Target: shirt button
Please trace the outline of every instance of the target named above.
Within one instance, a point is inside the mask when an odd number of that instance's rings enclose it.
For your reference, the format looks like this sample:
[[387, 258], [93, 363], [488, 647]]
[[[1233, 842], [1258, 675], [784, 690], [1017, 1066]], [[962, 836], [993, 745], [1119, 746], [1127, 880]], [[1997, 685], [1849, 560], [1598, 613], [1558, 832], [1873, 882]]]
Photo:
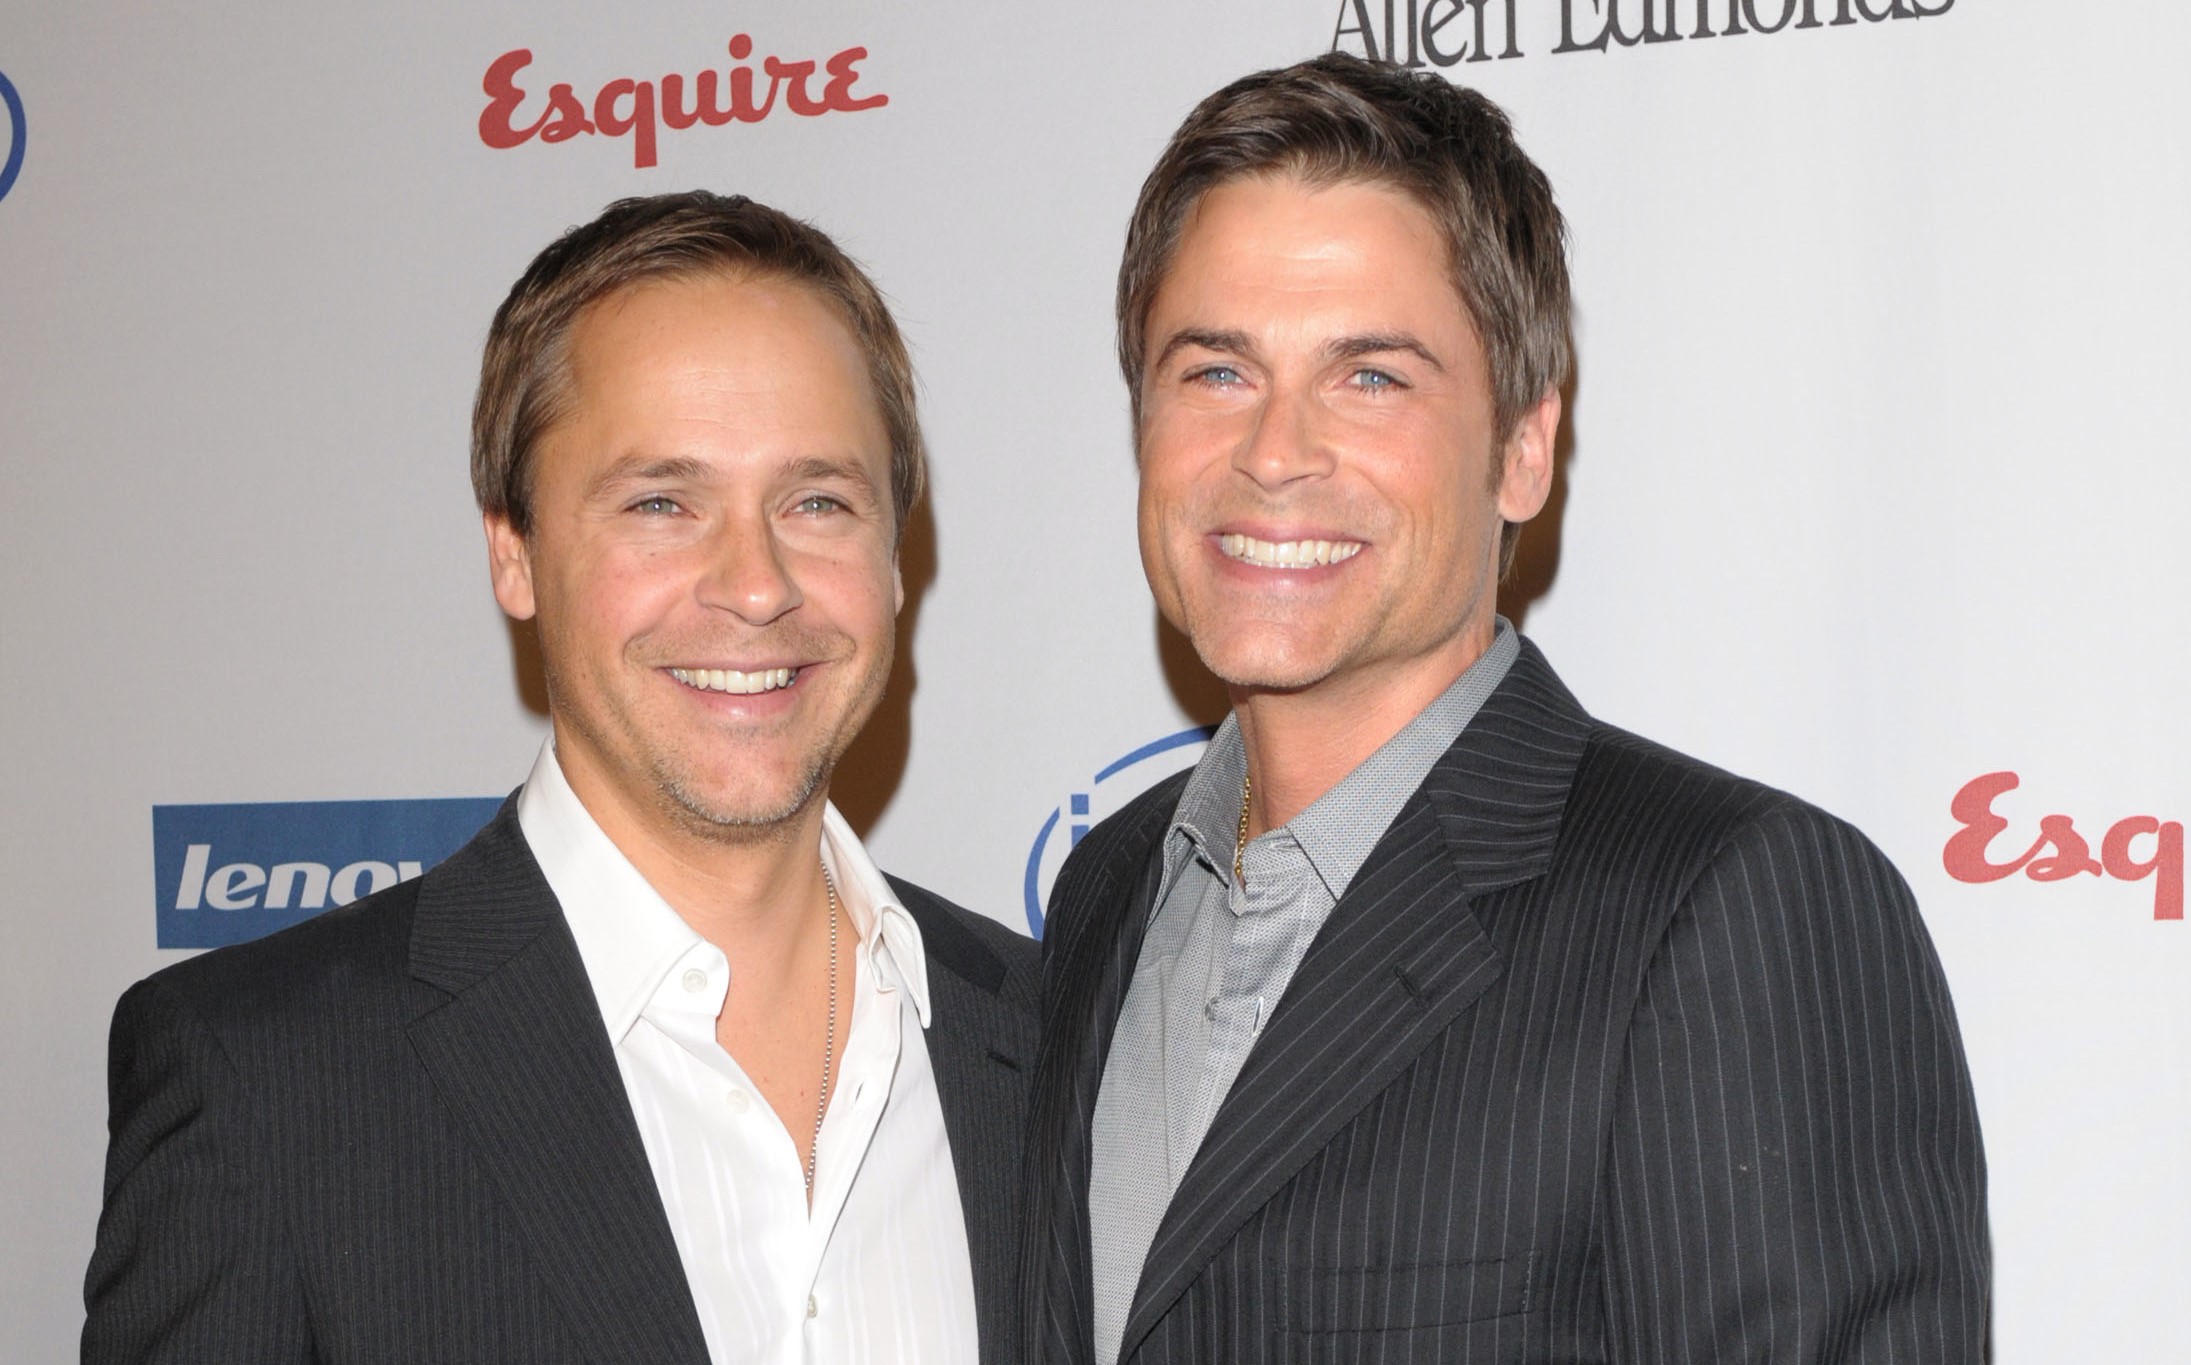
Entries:
[[810, 1319], [818, 1317], [818, 1305], [816, 1297], [810, 1293], [807, 1303], [806, 1316]]
[[1213, 995], [1207, 1000], [1204, 1011], [1206, 1019], [1214, 1022], [1218, 1017], [1220, 998]]
[[726, 1093], [726, 1102], [733, 1113], [745, 1113], [750, 1108], [751, 1100], [747, 1092], [741, 1089], [733, 1088]]
[[697, 994], [705, 989], [707, 985], [707, 976], [705, 972], [696, 968], [689, 969], [683, 974], [682, 981], [683, 988], [688, 992]]

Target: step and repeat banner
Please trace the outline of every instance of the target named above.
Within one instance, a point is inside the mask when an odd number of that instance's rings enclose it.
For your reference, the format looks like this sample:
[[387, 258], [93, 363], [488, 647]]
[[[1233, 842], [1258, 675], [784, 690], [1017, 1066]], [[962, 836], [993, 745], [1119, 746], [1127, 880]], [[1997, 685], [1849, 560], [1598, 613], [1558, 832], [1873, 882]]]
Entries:
[[1336, 48], [1434, 70], [1505, 104], [1572, 221], [1580, 359], [1556, 495], [1505, 602], [1596, 714], [1845, 814], [1883, 845], [1916, 888], [1959, 1004], [1991, 1155], [1999, 1365], [2191, 1360], [2179, 1280], [2191, 1253], [2191, 927], [2184, 919], [2191, 464], [2180, 403], [2191, 368], [2191, 87], [2179, 70], [2191, 13], [2179, 4], [1966, 0], [1123, 0], [1102, 4], [781, 2], [107, 5], [15, 7], [0, 19], [0, 558], [1, 848], [0, 1050], [11, 1100], [0, 1108], [0, 1356], [69, 1359], [100, 1193], [107, 1014], [126, 984], [191, 950], [247, 939], [415, 874], [460, 844], [527, 769], [545, 726], [532, 641], [495, 609], [466, 475], [467, 412], [488, 317], [534, 251], [617, 196], [697, 186], [746, 193], [819, 222], [871, 269], [900, 312], [922, 377], [934, 492], [907, 540], [903, 652], [891, 699], [840, 777], [840, 801], [887, 866], [1027, 931], [1072, 840], [1137, 790], [1194, 759], [1223, 699], [1151, 608], [1137, 563], [1126, 399], [1112, 362], [1111, 289], [1127, 209], [1165, 137], [1197, 99], [1238, 74]]

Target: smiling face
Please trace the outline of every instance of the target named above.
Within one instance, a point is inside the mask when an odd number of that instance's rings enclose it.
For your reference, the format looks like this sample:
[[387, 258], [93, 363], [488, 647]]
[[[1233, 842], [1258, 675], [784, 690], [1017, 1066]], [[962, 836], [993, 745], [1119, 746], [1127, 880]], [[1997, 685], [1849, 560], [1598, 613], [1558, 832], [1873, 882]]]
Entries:
[[1149, 311], [1141, 425], [1139, 526], [1143, 564], [1160, 608], [1237, 697], [1265, 692], [1308, 694], [1412, 716], [1490, 644], [1501, 521], [1533, 517], [1548, 491], [1559, 398], [1552, 392], [1504, 439], [1495, 429], [1485, 357], [1451, 277], [1441, 237], [1429, 216], [1401, 191], [1354, 181], [1316, 187], [1287, 176], [1254, 176], [1219, 185], [1199, 201]]
[[607, 832], [733, 838], [776, 829], [816, 808], [835, 763], [877, 704], [889, 671], [899, 604], [887, 437], [856, 341], [834, 309], [810, 290], [778, 279], [707, 275], [638, 284], [591, 305], [570, 334], [568, 409], [537, 445], [529, 537], [492, 515], [487, 524], [496, 599], [516, 619], [537, 617], [559, 761], [575, 792]]

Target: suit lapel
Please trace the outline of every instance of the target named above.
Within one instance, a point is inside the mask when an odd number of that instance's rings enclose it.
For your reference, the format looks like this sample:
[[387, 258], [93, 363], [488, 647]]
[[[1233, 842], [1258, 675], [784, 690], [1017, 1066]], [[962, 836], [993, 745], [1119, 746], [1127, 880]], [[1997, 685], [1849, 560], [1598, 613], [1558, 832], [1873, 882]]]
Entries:
[[591, 1357], [705, 1362], [707, 1351], [676, 1247], [595, 1001], [569, 930], [517, 827], [514, 799], [474, 842], [427, 877], [420, 894], [412, 944], [412, 974], [452, 997], [411, 1023], [410, 1037], [439, 1094], [494, 1183], [572, 1329]]
[[1008, 1339], [1018, 1275], [1019, 1191], [1012, 1162], [1019, 1154], [1037, 1033], [1032, 982], [1025, 974], [1014, 980], [1008, 965], [918, 889], [892, 879], [901, 901], [920, 927], [927, 962], [932, 1024], [924, 1035], [959, 1189], [975, 1289], [983, 1360], [1015, 1360], [1017, 1344]]
[[985, 1358], [1000, 1321], [991, 1306], [1007, 1304], [1017, 1287], [1013, 1254], [1017, 1202], [1004, 1197], [999, 1181], [1007, 1181], [1014, 1133], [998, 1131], [1006, 1118], [1024, 1113], [1027, 1077], [1032, 1068], [1032, 1026], [1005, 1009], [995, 997], [946, 969], [930, 971], [929, 983], [936, 1026], [928, 1031], [929, 1052], [960, 1194]]
[[1589, 721], [1527, 641], [1506, 679], [1401, 810], [1316, 938], [1222, 1105], [1158, 1227], [1125, 1329], [1120, 1359], [1126, 1359], [1220, 1249], [1290, 1178], [1498, 979], [1502, 963], [1470, 901], [1541, 874], [1549, 864], [1572, 775], [1582, 753]]
[[1092, 1268], [1088, 1209], [1092, 1121], [1107, 1052], [1134, 968], [1162, 872], [1162, 837], [1187, 776], [1183, 773], [1136, 799], [1135, 807], [1090, 835], [1058, 877], [1046, 926], [1043, 1025], [1027, 1151], [1028, 1228], [1023, 1248], [1029, 1275], [1024, 1307], [1027, 1360], [1056, 1365], [1093, 1360]]

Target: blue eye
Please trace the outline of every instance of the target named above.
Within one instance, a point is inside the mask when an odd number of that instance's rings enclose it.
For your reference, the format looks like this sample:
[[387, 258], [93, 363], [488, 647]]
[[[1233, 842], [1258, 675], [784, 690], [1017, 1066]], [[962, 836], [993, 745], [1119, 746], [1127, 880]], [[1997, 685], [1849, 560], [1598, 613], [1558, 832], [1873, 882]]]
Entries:
[[1223, 365], [1215, 365], [1191, 373], [1188, 377], [1189, 383], [1199, 383], [1217, 387], [1230, 387], [1243, 383], [1242, 377], [1234, 367]]
[[1355, 386], [1367, 390], [1382, 390], [1404, 387], [1395, 377], [1381, 370], [1365, 368], [1355, 372], [1352, 377]]
[[798, 502], [795, 510], [806, 515], [820, 515], [845, 509], [845, 505], [835, 498], [819, 494], [809, 494]]
[[669, 515], [681, 510], [678, 504], [668, 497], [658, 495], [641, 499], [632, 505], [632, 510], [652, 515]]

